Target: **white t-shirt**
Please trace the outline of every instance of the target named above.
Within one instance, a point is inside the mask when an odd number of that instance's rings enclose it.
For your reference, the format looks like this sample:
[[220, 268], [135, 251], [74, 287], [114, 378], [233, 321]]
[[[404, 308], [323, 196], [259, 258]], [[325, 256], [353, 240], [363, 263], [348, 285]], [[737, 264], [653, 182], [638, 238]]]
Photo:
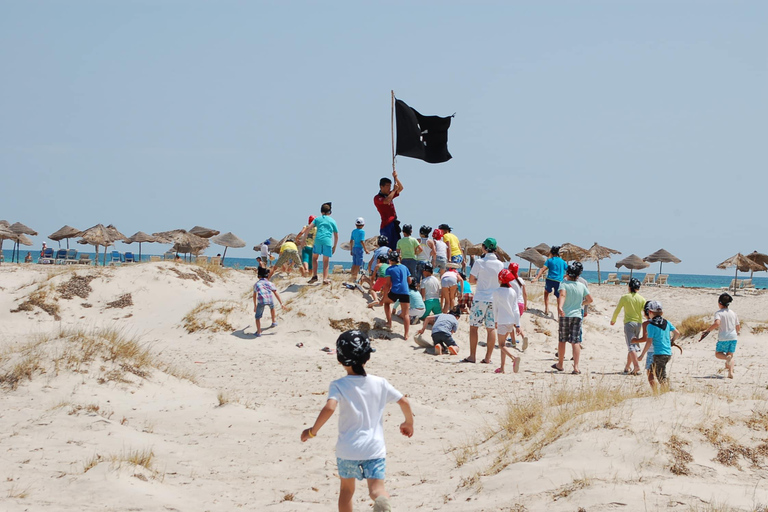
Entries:
[[418, 261], [424, 261], [422, 262], [432, 261], [432, 250], [428, 244], [428, 238], [419, 238], [420, 245], [422, 249], [422, 252], [416, 255]]
[[474, 294], [474, 301], [492, 302], [493, 297], [493, 293], [495, 289], [499, 287], [498, 276], [499, 272], [504, 268], [504, 264], [492, 253], [487, 253], [484, 258], [477, 258], [471, 270], [471, 275], [477, 279], [477, 283], [476, 290]]
[[261, 254], [262, 258], [268, 258], [269, 256], [269, 245], [265, 244], [262, 244], [261, 247]]
[[328, 399], [337, 401], [339, 405], [339, 432], [336, 449], [336, 457], [347, 460], [367, 460], [387, 457], [383, 432], [383, 417], [386, 404], [398, 401], [404, 396], [383, 378], [371, 375], [364, 376], [348, 375], [340, 379], [333, 381], [330, 385]]
[[434, 240], [436, 249], [436, 257], [442, 259], [447, 259], [447, 244], [441, 240]]
[[510, 282], [510, 285], [513, 290], [514, 289], [517, 294], [517, 300], [518, 304], [524, 304], [523, 287], [525, 285], [518, 284], [517, 280], [514, 280]]
[[433, 275], [432, 275], [421, 280], [420, 288], [425, 290], [425, 300], [434, 299], [440, 299], [441, 282]]
[[737, 340], [737, 335], [736, 326], [740, 325], [739, 320], [736, 313], [726, 308], [721, 309], [715, 313], [715, 320], [720, 320], [720, 323], [718, 335], [718, 341], [728, 341]]
[[520, 325], [520, 316], [519, 312], [517, 294], [513, 288], [499, 287], [492, 292], [493, 310], [495, 321], [500, 325]]

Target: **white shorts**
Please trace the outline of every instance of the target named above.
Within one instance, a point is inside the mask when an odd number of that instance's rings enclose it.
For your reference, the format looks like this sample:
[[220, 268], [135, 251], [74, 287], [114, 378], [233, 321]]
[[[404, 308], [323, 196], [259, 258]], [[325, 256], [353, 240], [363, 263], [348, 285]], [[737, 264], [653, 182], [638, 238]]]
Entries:
[[516, 332], [516, 328], [514, 324], [498, 324], [497, 329], [497, 335], [513, 334]]
[[457, 276], [455, 272], [446, 272], [441, 278], [441, 286], [444, 288], [455, 286], [457, 285]]

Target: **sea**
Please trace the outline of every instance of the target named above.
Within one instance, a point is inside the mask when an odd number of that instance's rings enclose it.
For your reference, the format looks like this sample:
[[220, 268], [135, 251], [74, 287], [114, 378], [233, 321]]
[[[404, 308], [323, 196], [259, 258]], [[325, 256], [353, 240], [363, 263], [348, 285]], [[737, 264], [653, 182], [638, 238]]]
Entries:
[[[726, 287], [730, 285], [733, 275], [720, 275], [680, 274], [669, 273], [668, 284], [673, 287], [700, 288], [710, 288], [717, 289]], [[258, 264], [255, 258], [243, 258], [225, 257], [224, 267], [237, 268], [254, 267]], [[753, 276], [753, 285], [759, 289], [768, 289], [768, 277], [761, 277]], [[598, 283], [598, 272], [585, 270], [582, 275], [589, 283]], [[21, 256], [22, 262], [28, 251], [32, 255], [33, 263], [36, 263], [40, 250], [30, 251], [21, 250]], [[336, 265], [340, 265], [345, 269], [351, 268], [351, 261], [331, 261], [331, 268]], [[2, 250], [5, 262], [11, 262], [12, 250]], [[646, 274], [642, 272], [633, 272], [632, 275], [642, 281]], [[603, 280], [607, 279], [609, 271], [601, 271], [600, 275]], [[142, 254], [142, 261], [149, 261], [151, 254]], [[749, 274], [739, 273], [739, 279], [749, 279]], [[82, 253], [78, 254], [90, 254], [91, 258], [95, 259], [95, 253]], [[628, 274], [630, 272], [619, 272], [618, 275]], [[526, 270], [527, 266], [521, 266], [521, 270]], [[100, 256], [100, 262], [103, 257], [103, 252]], [[138, 254], [134, 253], [137, 258]]]

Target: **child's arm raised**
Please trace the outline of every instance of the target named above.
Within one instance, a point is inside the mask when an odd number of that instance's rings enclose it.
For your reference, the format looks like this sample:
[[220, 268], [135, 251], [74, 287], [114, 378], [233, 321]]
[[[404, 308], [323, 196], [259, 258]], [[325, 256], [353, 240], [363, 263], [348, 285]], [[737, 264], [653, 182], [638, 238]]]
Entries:
[[329, 399], [321, 410], [313, 426], [302, 431], [301, 437], [301, 441], [305, 442], [309, 439], [316, 437], [319, 431], [322, 427], [334, 413], [338, 403], [337, 400]]
[[400, 407], [404, 415], [405, 420], [400, 426], [400, 432], [405, 436], [411, 438], [414, 432], [414, 419], [410, 404], [407, 398], [403, 396], [397, 403]]

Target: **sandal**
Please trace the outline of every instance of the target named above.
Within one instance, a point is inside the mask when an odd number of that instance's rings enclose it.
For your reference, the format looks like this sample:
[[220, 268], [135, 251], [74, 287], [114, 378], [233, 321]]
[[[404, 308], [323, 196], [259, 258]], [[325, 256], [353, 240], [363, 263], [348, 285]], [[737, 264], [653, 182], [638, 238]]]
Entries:
[[575, 375], [579, 375], [582, 373], [578, 370], [574, 370], [570, 373], [572, 374]]
[[482, 359], [480, 362], [480, 363], [485, 364], [490, 364], [493, 362], [490, 360]]
[[494, 373], [499, 374], [505, 373], [504, 372], [501, 368], [497, 368], [494, 372]]
[[559, 368], [556, 363], [552, 365], [551, 368], [556, 370], [560, 372], [564, 371], [564, 368]]
[[467, 358], [465, 358], [458, 361], [461, 363], [468, 363], [475, 364], [475, 361], [472, 361]]

